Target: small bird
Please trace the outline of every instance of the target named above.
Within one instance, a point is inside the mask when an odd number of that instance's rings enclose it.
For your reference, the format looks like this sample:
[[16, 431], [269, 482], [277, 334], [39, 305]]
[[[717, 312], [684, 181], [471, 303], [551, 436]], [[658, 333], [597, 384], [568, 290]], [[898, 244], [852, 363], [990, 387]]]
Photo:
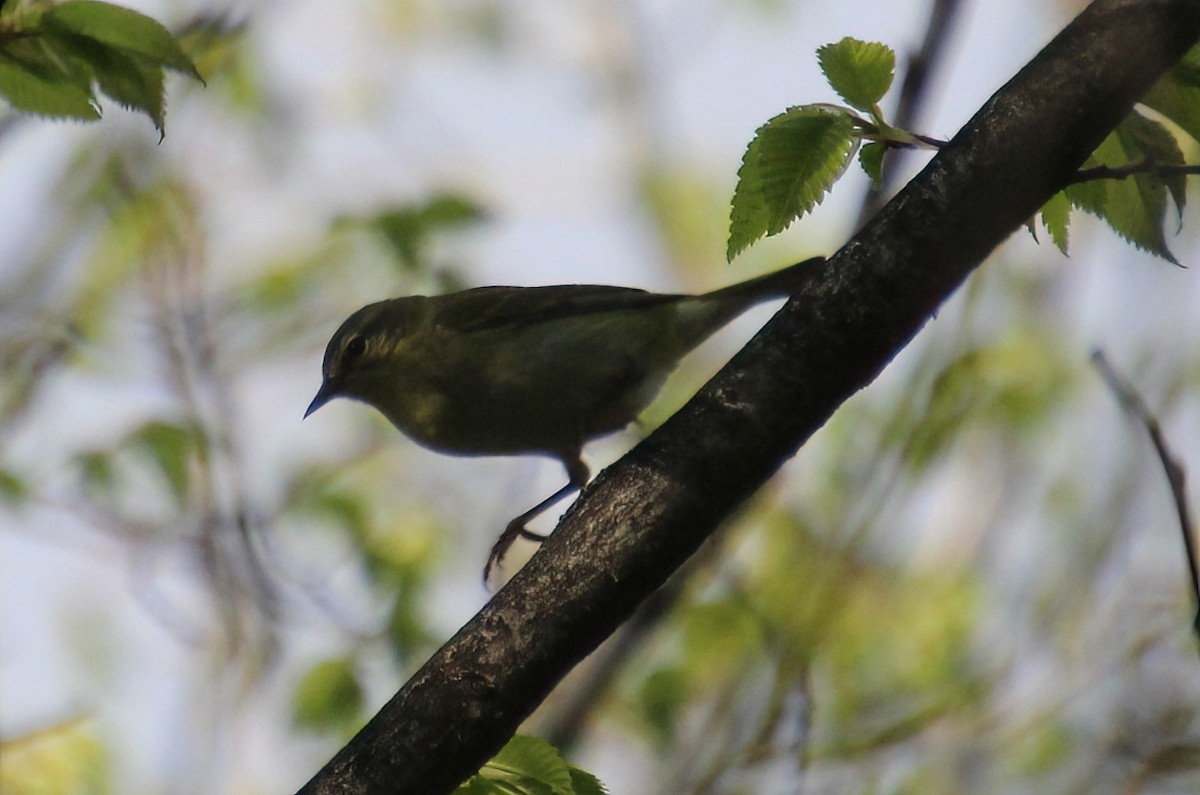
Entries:
[[484, 581], [518, 536], [541, 542], [545, 537], [525, 529], [529, 520], [588, 481], [590, 472], [580, 456], [585, 441], [625, 428], [649, 404], [680, 359], [726, 323], [755, 304], [794, 293], [824, 259], [817, 257], [769, 274], [701, 295], [661, 294], [617, 286], [571, 285], [536, 287], [483, 286], [447, 295], [399, 297], [367, 305], [345, 320], [331, 338], [324, 353], [322, 385], [305, 413], [305, 418], [335, 397], [345, 396], [374, 406], [408, 437], [431, 450], [458, 455], [543, 454], [562, 461], [569, 480], [564, 487], [509, 522], [492, 549], [484, 569]]

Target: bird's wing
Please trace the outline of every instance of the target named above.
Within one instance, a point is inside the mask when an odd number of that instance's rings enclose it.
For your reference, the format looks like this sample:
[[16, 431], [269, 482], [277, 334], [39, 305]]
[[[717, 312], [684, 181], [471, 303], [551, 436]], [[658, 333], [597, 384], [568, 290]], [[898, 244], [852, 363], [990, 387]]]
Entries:
[[526, 325], [564, 318], [625, 309], [639, 309], [678, 301], [679, 295], [653, 293], [634, 288], [599, 285], [559, 285], [547, 287], [512, 287], [500, 286], [476, 288], [436, 299], [442, 303], [436, 310], [435, 324], [440, 327], [462, 333], [492, 330], [514, 325]]

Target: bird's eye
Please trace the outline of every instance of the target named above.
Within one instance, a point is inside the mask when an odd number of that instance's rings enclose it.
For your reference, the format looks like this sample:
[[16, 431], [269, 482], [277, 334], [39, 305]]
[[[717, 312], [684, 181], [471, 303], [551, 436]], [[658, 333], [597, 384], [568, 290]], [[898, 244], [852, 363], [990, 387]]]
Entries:
[[344, 348], [342, 356], [342, 362], [343, 366], [352, 364], [364, 354], [366, 349], [366, 343], [364, 338], [360, 336], [355, 336], [347, 342]]

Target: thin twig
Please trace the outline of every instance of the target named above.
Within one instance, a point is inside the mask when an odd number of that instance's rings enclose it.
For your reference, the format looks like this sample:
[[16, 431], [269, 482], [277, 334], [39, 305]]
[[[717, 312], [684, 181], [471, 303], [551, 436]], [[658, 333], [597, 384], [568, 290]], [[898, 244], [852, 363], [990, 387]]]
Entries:
[[1121, 166], [1097, 166], [1079, 170], [1068, 180], [1068, 184], [1074, 184], [1103, 179], [1123, 179], [1140, 174], [1152, 174], [1161, 178], [1180, 175], [1195, 175], [1200, 174], [1200, 164], [1169, 164], [1148, 160], [1144, 160], [1135, 163], [1131, 163]]
[[[959, 9], [961, 0], [933, 0], [923, 40], [918, 50], [909, 57], [894, 116], [894, 127], [911, 131], [917, 120], [928, 100], [931, 80], [941, 60], [949, 39], [949, 33]], [[859, 216], [858, 227], [877, 212], [892, 191], [900, 159], [898, 151], [890, 155], [883, 190], [868, 192], [864, 197]], [[917, 139], [939, 148], [946, 142], [916, 134]]]
[[1116, 373], [1101, 350], [1097, 349], [1092, 353], [1092, 361], [1122, 407], [1145, 428], [1166, 474], [1178, 516], [1190, 573], [1194, 600], [1197, 612], [1193, 622], [1193, 631], [1200, 641], [1200, 573], [1185, 486], [1186, 475], [1183, 467], [1172, 454], [1163, 436], [1160, 424], [1130, 383]]

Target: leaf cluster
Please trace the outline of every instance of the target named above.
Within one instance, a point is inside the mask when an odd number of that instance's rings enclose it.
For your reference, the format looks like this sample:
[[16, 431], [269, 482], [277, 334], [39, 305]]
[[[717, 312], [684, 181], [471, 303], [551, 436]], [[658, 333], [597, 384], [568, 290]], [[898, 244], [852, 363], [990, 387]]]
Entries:
[[596, 777], [567, 763], [554, 748], [544, 741], [535, 737], [516, 735], [479, 772], [456, 790], [454, 795], [604, 795], [607, 791]]
[[[895, 53], [883, 44], [846, 38], [817, 49], [818, 62], [829, 84], [850, 107], [823, 103], [795, 106], [769, 120], [757, 130], [744, 155], [732, 203], [726, 258], [731, 259], [762, 237], [779, 234], [818, 204], [848, 168], [854, 154], [874, 184], [879, 185], [887, 151], [898, 148], [938, 148], [943, 142], [892, 126], [884, 118], [879, 104], [893, 82]], [[1186, 204], [1186, 175], [1200, 173], [1200, 166], [1187, 164], [1176, 134], [1200, 141], [1200, 47], [1193, 49], [1141, 99], [1141, 104], [1093, 152], [1071, 185], [1051, 198], [1039, 212], [1041, 223], [1057, 247], [1066, 254], [1071, 208], [1081, 209], [1102, 218], [1116, 233], [1137, 247], [1178, 264], [1167, 245], [1164, 230], [1169, 205], [1174, 205], [1177, 223]], [[1036, 237], [1035, 217], [1027, 226]]]
[[817, 49], [818, 61], [827, 81], [850, 107], [823, 103], [795, 106], [765, 122], [756, 132], [743, 158], [733, 199], [727, 253], [729, 261], [760, 238], [783, 232], [792, 222], [815, 208], [846, 170], [857, 152], [862, 167], [878, 183], [887, 147], [928, 145], [917, 137], [885, 122], [879, 103], [893, 83], [895, 53], [885, 45], [847, 37]]
[[[1176, 132], [1181, 133], [1200, 143], [1200, 46], [1192, 50], [1151, 88], [1139, 104], [1088, 158], [1074, 183], [1050, 199], [1039, 212], [1041, 223], [1061, 251], [1067, 253], [1071, 207], [1086, 211], [1104, 220], [1116, 233], [1140, 249], [1180, 264], [1167, 245], [1164, 232], [1169, 204], [1174, 204], [1177, 225], [1186, 205], [1187, 174], [1200, 172], [1200, 168], [1187, 165]], [[1029, 228], [1036, 236], [1036, 227], [1031, 218]]]
[[172, 34], [159, 22], [133, 10], [95, 0], [75, 0], [55, 5], [40, 3], [9, 10], [0, 16], [0, 95], [16, 110], [48, 117], [91, 121], [101, 118], [101, 108], [96, 95], [97, 89], [123, 107], [146, 114], [162, 134], [164, 129], [166, 108], [164, 86], [165, 70], [171, 70], [202, 81], [200, 73]]

